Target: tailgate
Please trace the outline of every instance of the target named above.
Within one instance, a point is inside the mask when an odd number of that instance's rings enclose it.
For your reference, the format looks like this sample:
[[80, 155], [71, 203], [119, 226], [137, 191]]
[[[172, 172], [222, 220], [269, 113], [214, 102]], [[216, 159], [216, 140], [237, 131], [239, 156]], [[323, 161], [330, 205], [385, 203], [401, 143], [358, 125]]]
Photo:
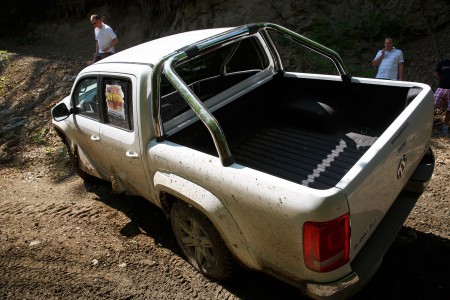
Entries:
[[[383, 219], [405, 186], [417, 167], [422, 158], [428, 149], [432, 128], [434, 106], [434, 100], [431, 88], [425, 85], [419, 85], [423, 89], [370, 148], [336, 186], [342, 189], [347, 196], [351, 219], [351, 232], [350, 259], [353, 260]], [[398, 225], [392, 229], [392, 234], [396, 235], [399, 229]]]

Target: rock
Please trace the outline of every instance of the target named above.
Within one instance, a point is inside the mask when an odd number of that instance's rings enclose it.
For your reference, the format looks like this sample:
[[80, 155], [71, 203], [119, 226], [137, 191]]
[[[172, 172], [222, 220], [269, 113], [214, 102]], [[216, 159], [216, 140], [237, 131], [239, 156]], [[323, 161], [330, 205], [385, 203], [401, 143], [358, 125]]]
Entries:
[[5, 117], [14, 113], [14, 110], [10, 108], [6, 108], [6, 109], [0, 111], [0, 118], [1, 118]]
[[33, 241], [28, 245], [31, 247], [36, 246], [42, 243], [40, 242], [42, 241], [36, 240], [34, 241]]
[[54, 99], [55, 101], [55, 96], [53, 95], [51, 95], [47, 97], [42, 103], [45, 107], [46, 106], [50, 105], [53, 101]]

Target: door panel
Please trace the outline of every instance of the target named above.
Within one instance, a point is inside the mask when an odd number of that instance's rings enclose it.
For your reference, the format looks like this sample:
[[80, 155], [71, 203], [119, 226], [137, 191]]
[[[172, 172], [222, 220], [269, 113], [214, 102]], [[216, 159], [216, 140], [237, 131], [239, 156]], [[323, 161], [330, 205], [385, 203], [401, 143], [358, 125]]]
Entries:
[[104, 115], [104, 122], [100, 128], [100, 137], [104, 146], [103, 155], [108, 161], [108, 168], [113, 178], [113, 188], [117, 191], [127, 191], [137, 194], [144, 195], [148, 194], [149, 188], [149, 184], [144, 170], [143, 161], [143, 153], [139, 138], [138, 127], [134, 123], [134, 107], [133, 103], [136, 98], [138, 88], [135, 77], [116, 77], [104, 76], [102, 80], [102, 88], [100, 94], [100, 98], [102, 102]]
[[84, 171], [94, 175], [108, 180], [110, 176], [105, 168], [103, 154], [103, 144], [100, 136], [101, 116], [97, 95], [98, 91], [98, 78], [94, 76], [81, 79], [78, 83], [73, 94], [72, 103], [75, 112], [72, 116], [72, 120], [74, 125], [72, 136], [77, 148], [79, 158], [81, 162], [80, 168]]

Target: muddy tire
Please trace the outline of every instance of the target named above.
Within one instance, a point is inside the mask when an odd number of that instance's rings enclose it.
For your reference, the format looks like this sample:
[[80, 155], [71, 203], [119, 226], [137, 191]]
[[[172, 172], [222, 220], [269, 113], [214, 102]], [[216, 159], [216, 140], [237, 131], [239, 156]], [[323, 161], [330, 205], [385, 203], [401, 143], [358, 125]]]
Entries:
[[182, 252], [189, 262], [192, 265], [207, 277], [218, 280], [225, 280], [232, 277], [236, 269], [236, 264], [231, 254], [211, 222], [200, 212], [191, 206], [180, 201], [175, 203], [171, 210], [171, 221], [172, 227], [175, 237]]
[[85, 181], [91, 181], [95, 180], [95, 177], [87, 173], [80, 169], [79, 164], [79, 162], [77, 150], [73, 151], [75, 152], [70, 151], [69, 147], [67, 147], [72, 167], [79, 177]]

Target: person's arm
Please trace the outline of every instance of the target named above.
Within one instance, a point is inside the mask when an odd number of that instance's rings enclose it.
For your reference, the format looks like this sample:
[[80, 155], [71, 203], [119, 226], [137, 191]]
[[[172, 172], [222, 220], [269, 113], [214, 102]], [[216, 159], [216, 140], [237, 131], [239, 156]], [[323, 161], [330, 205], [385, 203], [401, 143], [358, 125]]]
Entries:
[[384, 48], [382, 51], [381, 49], [381, 54], [373, 60], [373, 66], [378, 67], [381, 63], [384, 57], [385, 53]]
[[118, 43], [119, 41], [117, 37], [113, 39], [105, 49], [102, 50], [105, 52], [107, 52], [111, 49], [109, 48], [115, 47]]
[[117, 37], [115, 38], [111, 41], [110, 46], [113, 47], [117, 46], [119, 42], [118, 38]]
[[95, 53], [98, 53], [99, 51], [99, 47], [97, 39], [96, 42], [96, 49]]
[[404, 75], [404, 63], [400, 63], [398, 64], [399, 76], [399, 80], [402, 81], [403, 81]]

